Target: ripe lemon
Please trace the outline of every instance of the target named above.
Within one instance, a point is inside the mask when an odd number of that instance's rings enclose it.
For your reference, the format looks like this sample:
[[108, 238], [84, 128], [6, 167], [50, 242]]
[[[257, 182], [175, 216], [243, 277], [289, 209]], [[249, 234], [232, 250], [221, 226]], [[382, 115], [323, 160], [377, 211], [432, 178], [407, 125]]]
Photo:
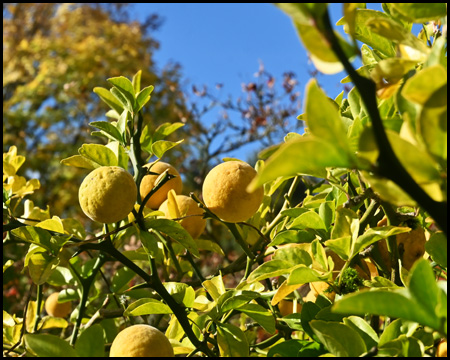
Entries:
[[45, 302], [45, 309], [47, 313], [51, 316], [55, 317], [59, 317], [63, 318], [67, 316], [72, 310], [72, 306], [70, 302], [66, 302], [62, 303], [58, 302], [58, 298], [59, 292], [54, 292], [49, 296]]
[[140, 195], [143, 200], [146, 196], [153, 188], [157, 182], [158, 178], [163, 174], [165, 170], [168, 170], [168, 173], [176, 176], [176, 177], [168, 181], [150, 197], [145, 206], [151, 209], [158, 209], [161, 204], [167, 199], [167, 193], [172, 189], [178, 194], [180, 194], [183, 186], [182, 181], [180, 175], [176, 169], [171, 165], [167, 163], [160, 161], [154, 164], [147, 164], [143, 166], [147, 168], [151, 166], [150, 171], [159, 174], [157, 175], [151, 175], [151, 174], [144, 176], [140, 184]]
[[96, 169], [89, 173], [83, 181], [79, 189], [79, 202], [84, 213], [93, 220], [102, 223], [115, 223], [125, 218], [133, 208], [137, 198], [137, 188], [132, 176], [125, 169], [115, 166], [104, 166]]
[[250, 193], [245, 190], [256, 175], [255, 169], [245, 162], [237, 161], [229, 161], [218, 165], [211, 170], [207, 175], [204, 181], [202, 192], [204, 201], [207, 207], [216, 215], [224, 221], [231, 222], [240, 222], [248, 219], [255, 214], [262, 202], [264, 194], [263, 188], [261, 187]]
[[[181, 217], [188, 216], [179, 222], [183, 227], [192, 237], [194, 239], [198, 238], [202, 233], [205, 228], [206, 224], [206, 220], [202, 217], [204, 210], [198, 207], [197, 203], [191, 198], [187, 196], [183, 195], [176, 195], [174, 198], [179, 211]], [[159, 208], [159, 211], [163, 211], [168, 219], [173, 219], [179, 217], [175, 214], [171, 214], [168, 206], [169, 202], [169, 198], [163, 202]]]
[[158, 329], [149, 325], [141, 324], [133, 325], [122, 330], [115, 338], [110, 349], [110, 357], [174, 357], [174, 352], [171, 344], [167, 337]]

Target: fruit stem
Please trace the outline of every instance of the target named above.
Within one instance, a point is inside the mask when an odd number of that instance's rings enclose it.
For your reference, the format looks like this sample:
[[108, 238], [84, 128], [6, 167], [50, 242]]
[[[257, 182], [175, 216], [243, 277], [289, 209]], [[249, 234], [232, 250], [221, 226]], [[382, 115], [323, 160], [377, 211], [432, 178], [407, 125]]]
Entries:
[[98, 249], [103, 251], [133, 271], [143, 279], [151, 288], [157, 292], [159, 296], [163, 299], [170, 308], [178, 320], [186, 335], [192, 343], [196, 347], [209, 356], [214, 357], [214, 355], [207, 346], [207, 345], [203, 343], [197, 338], [190, 325], [186, 310], [182, 305], [178, 304], [168, 292], [162, 283], [158, 276], [157, 267], [155, 260], [156, 259], [150, 258], [151, 276], [118, 250], [113, 245], [109, 237], [99, 244], [100, 246]]
[[[139, 218], [140, 216], [141, 218], [146, 204], [153, 194], [157, 192], [166, 182], [174, 178], [175, 176], [168, 173], [168, 170], [166, 170], [160, 180], [153, 188], [145, 197], [142, 201], [138, 213]], [[138, 194], [138, 199], [140, 196], [140, 194]]]
[[78, 334], [86, 306], [90, 289], [93, 283], [98, 272], [103, 265], [107, 261], [104, 255], [101, 251], [96, 261], [89, 276], [85, 278], [80, 277], [79, 279], [81, 286], [81, 298], [80, 303], [78, 307], [78, 314], [74, 328], [72, 334], [70, 341], [70, 345], [74, 345], [77, 339]]
[[35, 321], [33, 329], [33, 332], [37, 332], [40, 318], [40, 312], [43, 296], [43, 288], [41, 284], [38, 284], [37, 287], [37, 292], [36, 307], [37, 311], [36, 312]]
[[249, 258], [254, 261], [255, 257], [255, 256], [242, 237], [235, 223], [224, 222], [224, 223], [228, 228], [231, 232], [235, 238], [235, 239], [247, 256]]

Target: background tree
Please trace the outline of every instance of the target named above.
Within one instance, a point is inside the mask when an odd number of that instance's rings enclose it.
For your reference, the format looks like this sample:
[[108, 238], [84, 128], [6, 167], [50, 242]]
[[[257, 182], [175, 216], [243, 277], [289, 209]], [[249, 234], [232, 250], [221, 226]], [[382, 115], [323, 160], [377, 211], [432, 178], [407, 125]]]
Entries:
[[37, 205], [48, 204], [54, 214], [74, 215], [78, 210], [77, 190], [80, 178], [86, 174], [83, 170], [60, 166], [60, 160], [67, 157], [86, 140], [93, 128], [88, 126], [89, 122], [103, 115], [107, 108], [92, 91], [95, 86], [106, 85], [106, 74], [111, 77], [120, 75], [131, 76], [141, 69], [143, 83], [154, 84], [156, 89], [153, 93], [151, 114], [145, 113], [145, 121], [156, 123], [177, 121], [185, 103], [179, 93], [180, 72], [178, 64], [169, 64], [159, 70], [153, 60], [153, 54], [159, 46], [152, 33], [162, 24], [157, 15], [152, 14], [142, 23], [130, 21], [127, 4], [26, 4], [16, 3], [3, 6], [3, 151], [15, 144], [20, 152], [27, 153], [28, 169], [39, 176], [41, 189], [35, 199]]

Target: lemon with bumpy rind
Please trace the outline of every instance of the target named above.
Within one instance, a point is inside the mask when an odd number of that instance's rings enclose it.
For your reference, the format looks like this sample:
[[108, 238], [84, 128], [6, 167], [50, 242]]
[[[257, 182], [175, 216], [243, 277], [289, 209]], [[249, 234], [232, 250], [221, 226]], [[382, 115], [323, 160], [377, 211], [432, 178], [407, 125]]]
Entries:
[[114, 223], [126, 218], [133, 208], [137, 198], [137, 188], [133, 178], [127, 171], [120, 167], [116, 166], [104, 166], [96, 169], [89, 173], [83, 181], [79, 189], [79, 200], [81, 208], [86, 215], [93, 220], [102, 223]]
[[46, 311], [50, 316], [64, 318], [72, 311], [72, 307], [71, 302], [66, 302], [62, 303], [58, 302], [58, 300], [59, 292], [54, 292], [49, 296], [45, 302], [45, 309]]
[[174, 352], [171, 344], [167, 337], [158, 329], [149, 325], [141, 324], [133, 325], [122, 330], [115, 338], [110, 349], [110, 357], [174, 357]]
[[[183, 195], [176, 195], [174, 198], [181, 217], [186, 217], [179, 222], [185, 230], [190, 234], [193, 239], [197, 239], [201, 235], [205, 228], [206, 224], [206, 220], [202, 216], [204, 212], [193, 199], [187, 196]], [[165, 200], [158, 209], [166, 214], [166, 218], [171, 219], [178, 217], [176, 214], [170, 214], [169, 207], [169, 199]]]
[[151, 209], [158, 209], [161, 204], [167, 199], [168, 192], [172, 189], [179, 195], [182, 191], [183, 184], [179, 173], [173, 166], [167, 163], [159, 161], [153, 164], [147, 164], [143, 166], [147, 168], [151, 166], [150, 171], [159, 175], [148, 174], [144, 176], [140, 184], [140, 195], [143, 200], [149, 192], [153, 189], [160, 176], [167, 170], [170, 175], [175, 175], [175, 177], [169, 180], [160, 188], [154, 193], [146, 203], [145, 206]]
[[250, 193], [246, 189], [250, 183], [257, 174], [256, 170], [247, 163], [240, 161], [229, 161], [218, 165], [211, 170], [205, 178], [202, 191], [203, 199], [208, 209], [224, 221], [234, 223], [244, 221], [253, 216], [258, 209], [262, 202], [264, 194], [263, 188], [261, 187]]

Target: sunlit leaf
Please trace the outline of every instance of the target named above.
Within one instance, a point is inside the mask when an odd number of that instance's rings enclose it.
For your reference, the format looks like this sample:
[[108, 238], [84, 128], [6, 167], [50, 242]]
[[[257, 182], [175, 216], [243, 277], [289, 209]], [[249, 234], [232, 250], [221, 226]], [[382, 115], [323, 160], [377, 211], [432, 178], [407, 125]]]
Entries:
[[137, 316], [155, 314], [171, 314], [172, 312], [169, 306], [168, 306], [161, 301], [155, 299], [149, 298], [142, 298], [130, 304], [124, 312], [124, 316]]
[[117, 100], [117, 98], [112, 95], [110, 91], [104, 88], [100, 87], [95, 87], [93, 90], [100, 98], [114, 110], [120, 115], [123, 111], [123, 104]]
[[78, 150], [80, 155], [86, 158], [91, 161], [92, 161], [101, 166], [118, 166], [118, 160], [116, 156], [113, 151], [104, 145], [96, 144], [83, 144], [81, 148]]
[[445, 3], [390, 3], [391, 6], [405, 17], [411, 21], [417, 23], [421, 23], [433, 20], [437, 20], [441, 17], [446, 16], [447, 12], [447, 7]]
[[249, 345], [246, 337], [243, 331], [237, 327], [231, 324], [228, 323], [218, 324], [217, 329], [217, 340], [221, 357], [247, 357], [249, 354]]

